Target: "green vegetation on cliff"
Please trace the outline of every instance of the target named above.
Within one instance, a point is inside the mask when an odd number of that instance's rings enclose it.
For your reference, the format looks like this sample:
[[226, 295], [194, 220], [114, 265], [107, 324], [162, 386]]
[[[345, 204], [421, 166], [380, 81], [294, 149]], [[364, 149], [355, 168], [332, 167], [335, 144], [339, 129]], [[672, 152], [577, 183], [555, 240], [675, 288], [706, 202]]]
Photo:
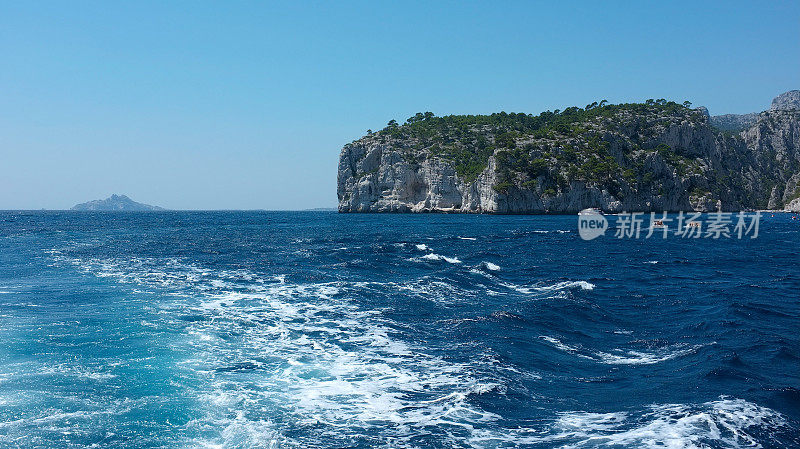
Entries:
[[[608, 104], [604, 101], [592, 103], [583, 108], [571, 107], [561, 111], [547, 111], [537, 115], [501, 112], [488, 115], [453, 115], [438, 117], [429, 112], [416, 114], [401, 125], [394, 121], [371, 137], [403, 149], [405, 159], [414, 163], [430, 156], [450, 161], [461, 179], [471, 183], [486, 168], [491, 156], [495, 156], [498, 183], [493, 186], [497, 192], [506, 193], [513, 188], [538, 190], [547, 196], [565, 190], [574, 181], [602, 184], [615, 196], [624, 196], [624, 190], [658, 189], [659, 178], [666, 174], [654, 174], [643, 163], [649, 157], [656, 157], [672, 168], [675, 175], [686, 176], [699, 171], [699, 162], [664, 144], [654, 144], [648, 140], [659, 132], [656, 128], [686, 121], [699, 124], [706, 120], [703, 114], [690, 108], [690, 102], [681, 104], [661, 99], [642, 103]], [[611, 142], [616, 146], [612, 152]]]

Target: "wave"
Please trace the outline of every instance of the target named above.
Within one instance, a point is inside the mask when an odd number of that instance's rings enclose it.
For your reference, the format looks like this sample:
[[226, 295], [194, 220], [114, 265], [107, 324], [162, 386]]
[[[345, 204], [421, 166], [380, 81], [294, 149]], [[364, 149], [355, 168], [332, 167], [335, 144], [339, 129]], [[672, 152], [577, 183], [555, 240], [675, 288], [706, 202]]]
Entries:
[[496, 447], [515, 446], [556, 447], [564, 449], [597, 448], [650, 448], [701, 449], [721, 447], [730, 448], [760, 448], [765, 441], [777, 447], [787, 447], [785, 434], [790, 430], [786, 418], [778, 412], [741, 399], [733, 399], [722, 396], [719, 400], [696, 404], [675, 404], [653, 405], [646, 409], [605, 413], [574, 411], [560, 413], [546, 429], [520, 428], [504, 434], [498, 434], [482, 429], [476, 431], [470, 441], [472, 447]]
[[592, 290], [596, 287], [595, 284], [585, 281], [564, 281], [548, 286], [532, 287], [533, 290], [541, 291], [545, 292], [549, 291], [560, 290], [575, 288], [579, 288], [583, 290]]
[[625, 351], [619, 350], [609, 353], [600, 351], [595, 354], [601, 362], [608, 364], [623, 365], [643, 365], [654, 364], [680, 357], [694, 353], [705, 345], [693, 345], [695, 346], [686, 347], [679, 349], [667, 349], [653, 353], [631, 350]]
[[761, 447], [762, 437], [760, 433], [786, 426], [786, 419], [777, 412], [741, 399], [722, 399], [697, 405], [674, 404], [651, 406], [650, 410], [638, 416], [623, 412], [617, 413], [593, 413], [577, 412], [563, 413], [553, 425], [554, 434], [550, 438], [555, 441], [571, 441], [560, 447], [567, 448], [602, 447], [683, 448], [704, 448], [708, 447], [751, 448]]
[[615, 349], [609, 352], [599, 351], [592, 351], [577, 345], [569, 345], [554, 337], [548, 336], [540, 336], [539, 338], [547, 342], [558, 349], [575, 355], [582, 358], [595, 361], [601, 363], [613, 365], [648, 365], [662, 362], [695, 353], [701, 348], [707, 345], [696, 345], [676, 344], [651, 352], [632, 350]]
[[564, 281], [549, 285], [522, 286], [509, 283], [502, 283], [501, 285], [505, 287], [516, 291], [525, 294], [547, 293], [573, 289], [592, 290], [597, 286], [589, 282], [580, 280], [582, 281]]
[[432, 249], [426, 244], [414, 244], [415, 248], [420, 251], [430, 251], [429, 253], [417, 258], [408, 259], [414, 261], [445, 261], [452, 264], [458, 264], [463, 263], [456, 257], [449, 257], [432, 252]]
[[498, 271], [502, 268], [501, 267], [493, 263], [489, 262], [484, 262], [485, 267], [489, 270], [494, 271]]
[[463, 263], [456, 257], [449, 257], [434, 253], [430, 253], [420, 257], [419, 259], [422, 259], [430, 261], [444, 261], [453, 264], [459, 264]]

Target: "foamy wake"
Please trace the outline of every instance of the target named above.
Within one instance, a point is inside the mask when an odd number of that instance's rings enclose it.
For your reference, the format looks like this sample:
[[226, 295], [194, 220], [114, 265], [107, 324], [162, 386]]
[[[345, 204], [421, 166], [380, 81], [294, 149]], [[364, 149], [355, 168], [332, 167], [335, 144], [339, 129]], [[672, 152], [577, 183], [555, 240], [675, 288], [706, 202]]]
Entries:
[[[478, 365], [454, 363], [428, 353], [427, 348], [411, 345], [399, 338], [399, 331], [377, 310], [360, 309], [349, 299], [371, 287], [367, 284], [329, 283], [294, 284], [281, 277], [264, 277], [238, 270], [210, 270], [172, 260], [69, 260], [86, 271], [151, 288], [164, 287], [172, 297], [157, 304], [162, 325], [175, 329], [175, 347], [186, 356], [178, 365], [196, 380], [188, 383], [186, 396], [199, 398], [197, 417], [177, 430], [188, 447], [316, 447], [373, 445], [399, 447], [439, 446], [456, 447], [516, 447], [522, 445], [571, 448], [606, 447], [698, 448], [703, 447], [759, 447], [757, 433], [785, 425], [780, 414], [740, 399], [726, 399], [695, 405], [656, 405], [647, 410], [635, 410], [612, 413], [566, 412], [531, 427], [503, 427], [501, 417], [476, 405], [473, 399], [480, 395], [504, 394], [506, 385], [476, 374], [490, 371]], [[552, 336], [540, 338], [562, 350], [606, 364], [650, 364], [676, 357], [696, 347], [671, 347], [665, 353], [595, 352], [565, 344]], [[595, 286], [582, 280], [530, 288], [542, 292], [576, 288], [589, 290]]]
[[[484, 383], [472, 377], [467, 366], [450, 364], [394, 338], [392, 331], [376, 312], [358, 310], [340, 298], [340, 286], [332, 285], [289, 285], [267, 286], [263, 292], [251, 294], [229, 293], [202, 303], [199, 310], [206, 310], [211, 319], [191, 324], [193, 331], [212, 338], [198, 338], [193, 344], [198, 358], [185, 362], [196, 370], [209, 372], [209, 384], [204, 391], [214, 420], [238, 411], [271, 410], [291, 417], [291, 427], [341, 429], [331, 439], [380, 436], [401, 441], [418, 432], [443, 426], [468, 427], [497, 420], [497, 416], [470, 405], [468, 396], [503, 389], [501, 385]], [[291, 442], [302, 444], [314, 434], [285, 437], [283, 425], [271, 429]], [[220, 335], [239, 334], [234, 342], [221, 340]], [[229, 424], [235, 427], [248, 427], [253, 423], [249, 420]]]
[[330, 445], [344, 445], [353, 440], [393, 442], [404, 447], [416, 434], [429, 434], [439, 442], [466, 440], [475, 428], [496, 422], [500, 417], [472, 404], [470, 398], [481, 394], [503, 394], [506, 386], [474, 376], [474, 367], [445, 361], [397, 338], [391, 322], [384, 320], [378, 311], [358, 309], [347, 298], [359, 285], [340, 283], [291, 284], [283, 278], [258, 279], [253, 274], [236, 271], [212, 271], [174, 261], [137, 260], [131, 261], [96, 260], [72, 262], [89, 272], [149, 287], [171, 285], [172, 299], [158, 305], [165, 320], [184, 332], [180, 344], [188, 357], [179, 364], [203, 380], [190, 395], [201, 399], [203, 416], [188, 423], [182, 433], [194, 436], [186, 442], [189, 446], [262, 447], [317, 444], [322, 432]]

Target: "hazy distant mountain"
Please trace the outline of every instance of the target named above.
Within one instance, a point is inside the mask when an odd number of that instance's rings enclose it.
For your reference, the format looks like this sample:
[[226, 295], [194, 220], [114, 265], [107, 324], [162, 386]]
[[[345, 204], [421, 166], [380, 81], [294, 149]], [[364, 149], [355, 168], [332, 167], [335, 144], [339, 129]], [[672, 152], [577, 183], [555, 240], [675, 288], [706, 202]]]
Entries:
[[77, 211], [160, 211], [166, 209], [159, 207], [136, 202], [124, 195], [120, 195], [114, 194], [108, 198], [101, 200], [95, 200], [75, 205], [70, 209]]

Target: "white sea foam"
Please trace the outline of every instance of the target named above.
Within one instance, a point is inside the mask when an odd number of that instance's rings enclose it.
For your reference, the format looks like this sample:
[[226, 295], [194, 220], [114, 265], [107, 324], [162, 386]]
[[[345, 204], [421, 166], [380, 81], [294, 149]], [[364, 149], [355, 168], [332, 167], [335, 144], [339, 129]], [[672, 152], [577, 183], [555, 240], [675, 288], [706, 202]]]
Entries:
[[460, 236], [457, 238], [464, 240], [476, 241], [477, 239], [478, 238], [472, 237], [464, 237]]
[[597, 286], [589, 282], [580, 280], [582, 281], [564, 281], [549, 285], [522, 286], [508, 283], [501, 283], [504, 287], [526, 294], [549, 293], [578, 288], [582, 290], [592, 290]]
[[551, 344], [557, 348], [562, 350], [566, 352], [576, 352], [579, 350], [575, 347], [569, 346], [563, 343], [558, 339], [554, 337], [546, 336], [540, 336], [539, 338]]
[[601, 362], [608, 364], [629, 365], [645, 365], [658, 363], [687, 355], [694, 353], [703, 345], [688, 346], [676, 345], [675, 346], [651, 353], [649, 352], [630, 350], [625, 351], [621, 350], [616, 350], [612, 352], [605, 352], [599, 351], [595, 354]]
[[429, 247], [425, 244], [417, 244], [415, 245], [416, 249], [417, 249], [421, 251], [425, 251], [429, 250]]
[[[407, 295], [426, 300], [442, 303], [448, 303], [472, 300], [484, 294], [491, 294], [496, 293], [489, 289], [483, 290], [469, 290], [456, 287], [453, 283], [435, 279], [427, 278], [423, 278], [415, 281], [400, 283], [391, 282], [385, 283], [373, 283], [367, 288], [374, 287], [379, 289], [386, 287], [402, 291]], [[469, 270], [477, 272], [485, 276], [490, 276], [482, 271], [473, 268]]]
[[557, 283], [552, 285], [533, 287], [531, 288], [534, 290], [546, 292], [560, 290], [570, 289], [575, 288], [579, 288], [583, 290], [592, 290], [597, 286], [589, 282], [581, 280], [582, 281], [565, 281]]
[[455, 257], [449, 257], [434, 253], [430, 253], [421, 257], [421, 259], [432, 261], [438, 261], [442, 260], [452, 264], [462, 264], [461, 260]]
[[753, 434], [771, 433], [787, 427], [786, 419], [779, 413], [744, 400], [723, 397], [718, 400], [699, 404], [677, 404], [653, 405], [643, 411], [601, 413], [578, 411], [560, 413], [545, 430], [528, 428], [514, 429], [502, 434], [486, 429], [478, 429], [473, 432], [469, 441], [473, 447], [499, 447], [525, 445], [540, 447], [556, 447], [564, 449], [603, 448], [702, 449], [713, 447], [740, 448], [761, 448], [764, 436], [757, 437]]
[[642, 417], [635, 418], [626, 413], [609, 413], [603, 414], [575, 412], [562, 414], [553, 426], [556, 432], [552, 439], [578, 440], [561, 446], [565, 448], [600, 447], [683, 448], [727, 447], [734, 448], [752, 448], [761, 447], [757, 439], [748, 432], [760, 428], [767, 429], [785, 426], [785, 420], [779, 413], [740, 399], [723, 399], [695, 406], [676, 404], [654, 406]]
[[572, 345], [566, 344], [557, 338], [549, 336], [539, 336], [542, 340], [546, 341], [558, 349], [575, 355], [582, 358], [592, 360], [601, 363], [615, 365], [648, 365], [662, 362], [695, 353], [705, 345], [696, 345], [676, 344], [648, 352], [646, 351], [615, 349], [611, 351], [594, 351], [583, 347], [579, 345]]
[[494, 271], [498, 271], [502, 268], [501, 267], [493, 263], [489, 262], [484, 262], [484, 264], [488, 270]]

